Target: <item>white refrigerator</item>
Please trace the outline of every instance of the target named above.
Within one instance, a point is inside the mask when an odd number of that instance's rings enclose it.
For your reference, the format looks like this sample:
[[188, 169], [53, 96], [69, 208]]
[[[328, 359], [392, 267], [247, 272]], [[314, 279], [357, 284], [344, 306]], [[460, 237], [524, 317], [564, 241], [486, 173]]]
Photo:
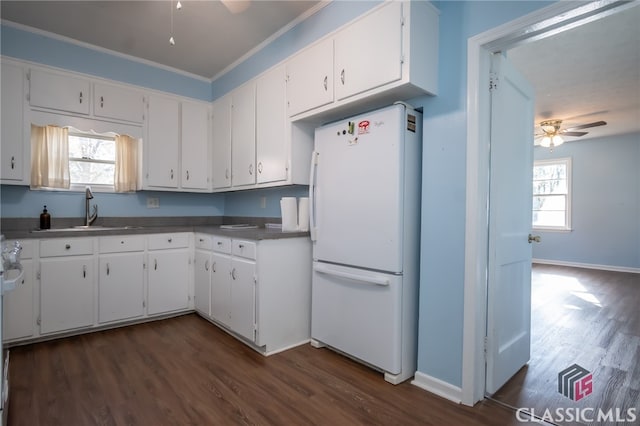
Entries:
[[314, 347], [327, 346], [383, 372], [386, 381], [397, 384], [413, 376], [416, 370], [420, 216], [421, 142], [422, 115], [405, 104], [398, 103], [388, 107], [316, 128], [310, 180], [310, 228], [313, 245], [312, 307], [311, 339]]

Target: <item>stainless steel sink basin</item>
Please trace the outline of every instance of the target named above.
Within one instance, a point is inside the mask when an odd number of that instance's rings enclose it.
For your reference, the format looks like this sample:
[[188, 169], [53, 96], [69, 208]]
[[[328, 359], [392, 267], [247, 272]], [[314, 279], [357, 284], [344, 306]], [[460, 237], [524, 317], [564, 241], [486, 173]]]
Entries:
[[123, 230], [139, 229], [143, 227], [137, 226], [93, 226], [79, 225], [75, 226], [66, 228], [36, 229], [31, 232], [57, 232], [92, 231], [100, 231]]

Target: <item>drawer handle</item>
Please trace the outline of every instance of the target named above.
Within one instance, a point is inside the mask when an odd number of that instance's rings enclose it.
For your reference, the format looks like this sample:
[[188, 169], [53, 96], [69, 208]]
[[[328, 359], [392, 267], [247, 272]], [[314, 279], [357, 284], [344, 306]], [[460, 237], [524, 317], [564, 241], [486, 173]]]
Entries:
[[70, 244], [66, 244], [65, 247], [66, 250], [68, 250], [72, 247], [71, 246]]
[[11, 158], [11, 169], [13, 170], [15, 167], [15, 158], [13, 155]]
[[215, 274], [216, 270], [216, 262], [213, 262], [212, 267], [212, 272], [214, 272]]
[[189, 180], [190, 177], [189, 172], [187, 169], [186, 174], [186, 180]]
[[110, 266], [108, 262], [106, 265], [106, 272], [107, 276], [110, 275]]
[[174, 172], [172, 168], [170, 171], [170, 179], [173, 180], [174, 178]]
[[219, 246], [221, 246], [223, 243], [220, 241], [218, 241], [217, 244]]
[[158, 259], [154, 259], [154, 270], [157, 270], [158, 265], [157, 260]]
[[343, 86], [345, 83], [345, 71], [346, 70], [342, 69], [341, 74], [341, 82]]
[[202, 238], [199, 239], [200, 242], [204, 242], [204, 239]]
[[100, 98], [100, 107], [103, 108], [104, 106], [104, 98], [102, 95]]
[[235, 280], [236, 280], [236, 270], [234, 267], [231, 272], [232, 279]]
[[86, 265], [83, 265], [83, 278], [86, 278]]
[[243, 249], [244, 248], [244, 244], [240, 244], [238, 245], [239, 249]]
[[83, 95], [82, 91], [80, 91], [79, 96], [79, 103], [82, 104], [83, 100]]
[[323, 82], [323, 86], [325, 91], [327, 91], [328, 85], [328, 76], [325, 76]]

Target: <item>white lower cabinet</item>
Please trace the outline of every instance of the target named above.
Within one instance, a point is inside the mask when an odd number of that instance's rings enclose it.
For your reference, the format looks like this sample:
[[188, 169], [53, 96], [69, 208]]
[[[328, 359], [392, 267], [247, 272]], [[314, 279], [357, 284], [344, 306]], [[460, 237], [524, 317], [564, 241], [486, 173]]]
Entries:
[[220, 237], [213, 237], [211, 260], [211, 319], [228, 329], [235, 335], [267, 355], [307, 342], [310, 337], [311, 252], [311, 244], [308, 238], [291, 238], [253, 241]]
[[3, 311], [2, 326], [3, 328], [2, 337], [4, 341], [10, 341], [27, 338], [33, 336], [34, 324], [34, 281], [32, 251], [32, 243], [29, 241], [22, 241], [23, 246], [21, 263], [23, 268], [24, 274], [22, 280], [17, 282], [14, 290], [4, 293], [2, 301], [3, 305]]
[[190, 257], [190, 252], [187, 233], [167, 234], [149, 235], [148, 240], [149, 257], [148, 276], [147, 313], [151, 315], [187, 309], [189, 305]]
[[100, 255], [98, 291], [99, 295], [98, 322], [102, 323], [139, 317], [144, 314], [143, 284], [144, 280], [144, 252], [136, 253]]
[[198, 312], [206, 316], [211, 315], [210, 304], [211, 278], [211, 268], [212, 262], [211, 258], [212, 254], [208, 251], [200, 250], [196, 250], [194, 258], [194, 309]]
[[93, 295], [94, 285], [93, 272], [94, 256], [71, 256], [67, 257], [42, 259], [40, 263], [41, 284], [40, 301], [40, 332], [44, 334], [92, 326], [94, 321], [94, 300]]

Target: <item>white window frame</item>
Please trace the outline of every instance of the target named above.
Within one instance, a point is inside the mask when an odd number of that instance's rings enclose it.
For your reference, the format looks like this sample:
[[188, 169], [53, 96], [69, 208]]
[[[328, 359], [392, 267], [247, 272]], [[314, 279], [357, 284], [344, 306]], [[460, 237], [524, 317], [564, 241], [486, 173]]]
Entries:
[[[97, 184], [88, 184], [84, 183], [70, 182], [69, 191], [85, 191], [86, 186], [90, 186], [93, 192], [104, 192], [115, 193], [115, 185]], [[83, 132], [69, 127], [69, 136], [75, 136], [86, 137], [95, 139], [114, 140], [115, 138], [115, 134], [98, 134], [94, 132]], [[81, 159], [69, 156], [69, 161], [83, 161], [97, 163], [115, 164], [115, 157], [113, 162], [103, 160]]]
[[[566, 168], [567, 186], [567, 190], [565, 202], [565, 226], [536, 226], [532, 224], [532, 229], [536, 230], [553, 231], [562, 231], [567, 232], [572, 230], [571, 224], [572, 210], [572, 159], [568, 156], [563, 158], [543, 159], [534, 161], [534, 167], [559, 164], [563, 164]], [[535, 193], [532, 197], [536, 197]]]

